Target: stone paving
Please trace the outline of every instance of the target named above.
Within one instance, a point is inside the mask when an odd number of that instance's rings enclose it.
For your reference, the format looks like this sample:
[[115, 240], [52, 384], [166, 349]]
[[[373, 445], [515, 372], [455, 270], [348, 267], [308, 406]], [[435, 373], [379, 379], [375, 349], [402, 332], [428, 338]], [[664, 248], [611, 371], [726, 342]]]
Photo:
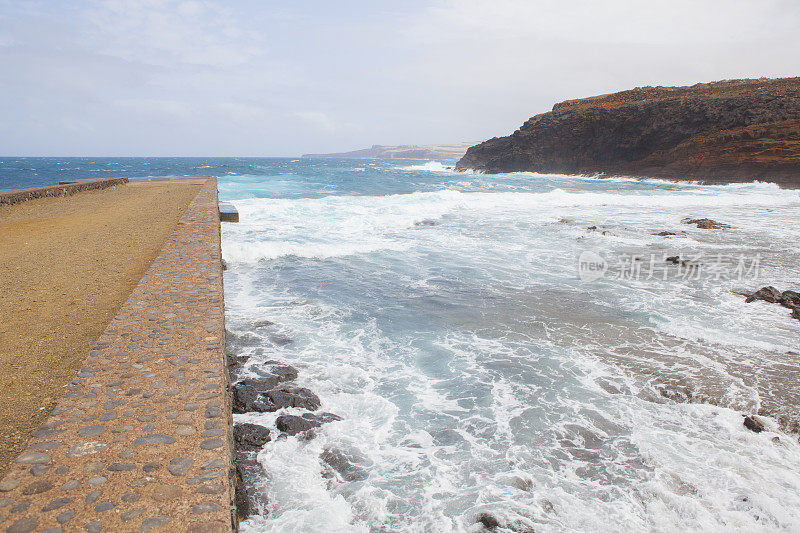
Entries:
[[223, 532], [237, 529], [233, 505], [235, 472], [231, 462], [231, 411], [224, 357], [224, 310], [216, 181], [212, 177], [203, 186], [148, 271], [93, 348], [75, 380], [65, 390], [61, 400], [0, 483], [0, 528], [10, 533], [37, 531], [162, 531]]

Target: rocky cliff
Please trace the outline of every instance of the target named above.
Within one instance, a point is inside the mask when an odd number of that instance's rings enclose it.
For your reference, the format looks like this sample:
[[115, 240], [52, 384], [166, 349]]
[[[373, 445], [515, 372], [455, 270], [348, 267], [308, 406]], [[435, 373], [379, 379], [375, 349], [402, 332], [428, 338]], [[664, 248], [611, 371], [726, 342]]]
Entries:
[[613, 94], [563, 102], [554, 106], [552, 111], [532, 117], [510, 136], [491, 139], [470, 148], [457, 165], [457, 169], [474, 169], [493, 173], [520, 171], [552, 173], [622, 175], [722, 182], [761, 180], [776, 182], [785, 186], [800, 187], [800, 78], [735, 80], [693, 85], [689, 87], [644, 87]]

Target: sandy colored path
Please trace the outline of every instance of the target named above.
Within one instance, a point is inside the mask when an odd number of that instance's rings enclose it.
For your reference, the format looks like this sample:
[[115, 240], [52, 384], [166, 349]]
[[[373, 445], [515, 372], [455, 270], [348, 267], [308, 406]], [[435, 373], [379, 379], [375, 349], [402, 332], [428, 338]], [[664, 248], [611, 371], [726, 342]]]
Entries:
[[182, 212], [198, 192], [203, 180], [131, 183], [105, 190], [84, 192], [68, 197], [38, 199], [0, 209], [0, 475], [6, 471], [9, 462], [21, 451], [31, 434], [48, 415], [66, 385], [73, 379], [93, 344], [122, 305], [154, 259], [179, 220]]

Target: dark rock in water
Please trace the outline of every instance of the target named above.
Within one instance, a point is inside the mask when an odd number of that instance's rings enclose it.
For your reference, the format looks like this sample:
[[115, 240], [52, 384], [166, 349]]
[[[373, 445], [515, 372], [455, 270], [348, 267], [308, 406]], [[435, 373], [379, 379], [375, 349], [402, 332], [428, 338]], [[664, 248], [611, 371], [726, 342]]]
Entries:
[[321, 424], [316, 424], [309, 420], [300, 416], [292, 415], [280, 415], [276, 421], [276, 426], [278, 430], [288, 434], [288, 435], [293, 436], [299, 433], [307, 431], [315, 427], [321, 426]]
[[790, 290], [785, 290], [781, 295], [780, 304], [787, 308], [794, 309], [800, 306], [800, 293]]
[[264, 395], [266, 399], [271, 407], [270, 411], [275, 411], [282, 408], [289, 407], [294, 407], [301, 408], [313, 411], [319, 408], [321, 404], [319, 397], [310, 390], [306, 388], [290, 386], [282, 386], [266, 392]]
[[225, 338], [226, 347], [229, 349], [229, 353], [234, 353], [238, 348], [245, 347], [252, 347], [257, 346], [263, 343], [263, 340], [257, 335], [247, 332], [240, 334], [236, 334], [226, 329]]
[[746, 428], [756, 433], [762, 432], [765, 428], [764, 424], [755, 418], [751, 416], [745, 416], [743, 424]]
[[284, 335], [270, 335], [270, 341], [274, 344], [278, 346], [285, 346], [294, 342], [292, 339]]
[[[321, 404], [319, 399], [313, 392], [306, 388], [289, 386], [283, 386], [267, 390], [261, 388], [258, 381], [249, 380], [237, 383], [232, 386], [233, 406], [233, 413], [260, 412], [273, 412], [286, 407], [294, 407], [306, 409], [313, 411], [319, 408]], [[273, 380], [270, 378], [262, 378], [268, 382]]]
[[437, 225], [437, 222], [427, 219], [425, 219], [420, 221], [414, 222], [414, 225], [420, 227], [428, 227]]
[[343, 480], [348, 482], [365, 480], [368, 476], [368, 472], [363, 468], [354, 463], [354, 458], [337, 449], [327, 448], [321, 453], [320, 457], [323, 461], [339, 474]]
[[256, 459], [256, 453], [236, 451], [234, 459], [236, 469], [235, 490], [235, 504], [239, 520], [243, 520], [250, 516], [257, 514], [266, 508], [268, 503], [263, 490], [258, 490], [258, 484], [263, 477], [264, 473], [263, 469]]
[[275, 323], [269, 320], [260, 320], [262, 321], [257, 321], [253, 323], [253, 327], [257, 328], [261, 328], [275, 325]]
[[265, 365], [269, 365], [269, 373], [278, 377], [281, 382], [294, 380], [298, 377], [298, 373], [297, 369], [290, 365], [284, 364], [273, 360], [265, 361]]
[[500, 523], [498, 519], [492, 515], [488, 513], [480, 513], [476, 518], [476, 523], [481, 523], [486, 529], [493, 530], [499, 527]]
[[796, 319], [800, 320], [800, 307], [795, 307], [792, 311], [791, 317], [795, 319]]
[[749, 303], [753, 301], [760, 300], [765, 301], [771, 303], [779, 303], [782, 297], [782, 293], [776, 288], [771, 286], [767, 286], [762, 288], [755, 292], [746, 299], [746, 303]]
[[588, 229], [586, 230], [593, 231], [597, 231], [597, 226], [591, 226], [586, 228]]
[[237, 448], [249, 450], [258, 450], [266, 443], [270, 441], [270, 430], [264, 426], [248, 423], [236, 424], [233, 429], [233, 437], [236, 444]]
[[332, 413], [322, 413], [318, 414], [310, 413], [305, 413], [301, 416], [291, 415], [282, 415], [277, 418], [276, 423], [277, 429], [291, 436], [297, 435], [298, 433], [305, 432], [314, 428], [320, 427], [325, 423], [342, 420], [342, 418]]
[[678, 235], [676, 233], [668, 231], [660, 231], [662, 232], [654, 233], [652, 235], [665, 237]]
[[671, 256], [665, 258], [665, 262], [683, 266], [696, 266], [698, 263], [693, 263], [688, 260], [682, 259], [678, 256]]
[[682, 220], [682, 223], [687, 224], [692, 224], [696, 225], [700, 229], [727, 229], [732, 227], [727, 224], [717, 222], [707, 218], [697, 219], [686, 218]]

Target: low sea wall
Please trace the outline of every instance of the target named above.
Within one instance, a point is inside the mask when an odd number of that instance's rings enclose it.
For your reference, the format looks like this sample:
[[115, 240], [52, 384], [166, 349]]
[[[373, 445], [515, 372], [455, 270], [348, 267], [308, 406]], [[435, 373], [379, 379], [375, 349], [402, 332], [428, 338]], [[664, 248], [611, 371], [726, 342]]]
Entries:
[[68, 196], [82, 191], [103, 189], [126, 183], [128, 182], [128, 178], [122, 177], [118, 178], [114, 178], [64, 184], [52, 186], [33, 188], [4, 192], [0, 192], [0, 205], [8, 205], [15, 204], [37, 198], [49, 197]]
[[35, 531], [162, 531], [227, 532], [237, 529], [234, 501], [235, 472], [232, 467], [231, 415], [229, 384], [224, 357], [224, 308], [219, 219], [216, 179], [210, 178], [186, 210], [162, 250], [87, 357], [76, 379], [65, 389], [63, 397], [0, 482], [0, 528], [12, 533]]

